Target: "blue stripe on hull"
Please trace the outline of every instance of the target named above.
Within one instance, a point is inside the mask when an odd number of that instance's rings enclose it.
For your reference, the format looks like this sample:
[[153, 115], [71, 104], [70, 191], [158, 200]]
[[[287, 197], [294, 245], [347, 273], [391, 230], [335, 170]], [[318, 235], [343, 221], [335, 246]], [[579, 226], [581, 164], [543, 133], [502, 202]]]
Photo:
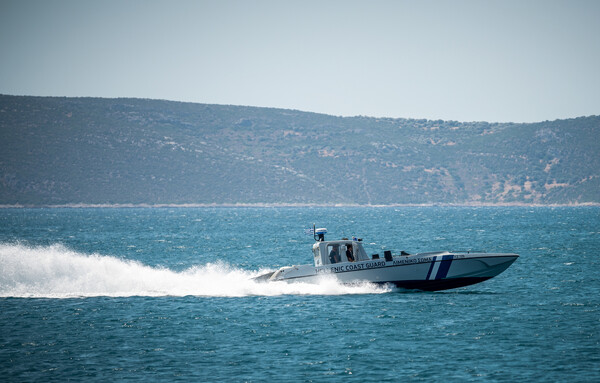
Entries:
[[434, 261], [432, 263], [431, 261], [430, 267], [428, 271], [427, 275], [425, 279], [428, 280], [429, 280], [431, 274], [435, 264], [435, 261], [436, 257], [434, 257]]
[[435, 280], [438, 280], [446, 278], [449, 269], [452, 262], [453, 256], [454, 255], [443, 255], [442, 260], [435, 278]]

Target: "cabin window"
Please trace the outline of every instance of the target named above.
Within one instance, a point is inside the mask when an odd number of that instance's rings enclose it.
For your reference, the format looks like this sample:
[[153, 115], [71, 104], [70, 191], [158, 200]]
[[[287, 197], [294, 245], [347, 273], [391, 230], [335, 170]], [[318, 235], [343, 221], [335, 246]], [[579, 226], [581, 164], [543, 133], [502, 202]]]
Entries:
[[322, 262], [320, 254], [320, 248], [317, 246], [316, 245], [313, 249], [313, 253], [315, 261], [315, 266], [321, 266], [322, 264]]
[[327, 248], [329, 256], [330, 263], [333, 264], [341, 262], [340, 249], [340, 245], [338, 244], [331, 244], [333, 245], [328, 245]]
[[354, 248], [355, 247], [350, 244], [348, 244], [347, 246], [346, 244], [344, 251], [345, 251], [344, 255], [347, 261], [352, 262], [354, 262], [356, 259]]

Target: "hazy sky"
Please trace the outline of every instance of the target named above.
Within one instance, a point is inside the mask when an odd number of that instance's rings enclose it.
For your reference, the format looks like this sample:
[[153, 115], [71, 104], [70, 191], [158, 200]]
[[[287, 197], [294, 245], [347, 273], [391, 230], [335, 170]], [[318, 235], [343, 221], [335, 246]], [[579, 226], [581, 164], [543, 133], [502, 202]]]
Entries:
[[211, 103], [289, 108], [344, 116], [359, 115], [414, 118], [528, 122], [600, 114], [600, 1], [235, 1], [51, 1], [0, 1], [0, 93], [18, 95], [137, 97]]

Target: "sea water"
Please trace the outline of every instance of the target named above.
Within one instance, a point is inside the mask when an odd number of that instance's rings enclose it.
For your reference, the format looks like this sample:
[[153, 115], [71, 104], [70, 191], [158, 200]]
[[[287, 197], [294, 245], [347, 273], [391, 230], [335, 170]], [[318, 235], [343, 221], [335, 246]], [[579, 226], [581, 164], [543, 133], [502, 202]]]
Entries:
[[[281, 208], [152, 208], [0, 209], [0, 376], [3, 381], [295, 381], [549, 381], [600, 381], [600, 207], [479, 207]], [[520, 258], [501, 275], [478, 285], [440, 292], [418, 292], [368, 284], [344, 286], [331, 279], [318, 283], [256, 283], [251, 278], [284, 265], [311, 263], [312, 237], [303, 233], [315, 223], [330, 230], [326, 238], [361, 237], [368, 254], [391, 251], [470, 250], [520, 253]]]

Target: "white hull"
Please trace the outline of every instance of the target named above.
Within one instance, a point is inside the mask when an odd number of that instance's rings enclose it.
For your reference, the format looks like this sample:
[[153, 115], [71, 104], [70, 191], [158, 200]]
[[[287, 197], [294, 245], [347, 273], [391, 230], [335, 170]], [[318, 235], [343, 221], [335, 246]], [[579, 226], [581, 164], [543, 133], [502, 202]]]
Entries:
[[435, 253], [425, 253], [406, 256], [396, 256], [389, 260], [380, 259], [364, 260], [353, 262], [343, 262], [318, 266], [304, 265], [284, 267], [271, 274], [266, 275], [259, 279], [271, 281], [292, 281], [315, 282], [324, 275], [333, 275], [343, 283], [355, 283], [364, 281], [383, 284], [390, 283], [402, 288], [435, 291], [465, 286], [481, 282], [496, 276], [504, 271], [518, 258], [518, 254], [498, 253], [459, 253], [437, 252]]

